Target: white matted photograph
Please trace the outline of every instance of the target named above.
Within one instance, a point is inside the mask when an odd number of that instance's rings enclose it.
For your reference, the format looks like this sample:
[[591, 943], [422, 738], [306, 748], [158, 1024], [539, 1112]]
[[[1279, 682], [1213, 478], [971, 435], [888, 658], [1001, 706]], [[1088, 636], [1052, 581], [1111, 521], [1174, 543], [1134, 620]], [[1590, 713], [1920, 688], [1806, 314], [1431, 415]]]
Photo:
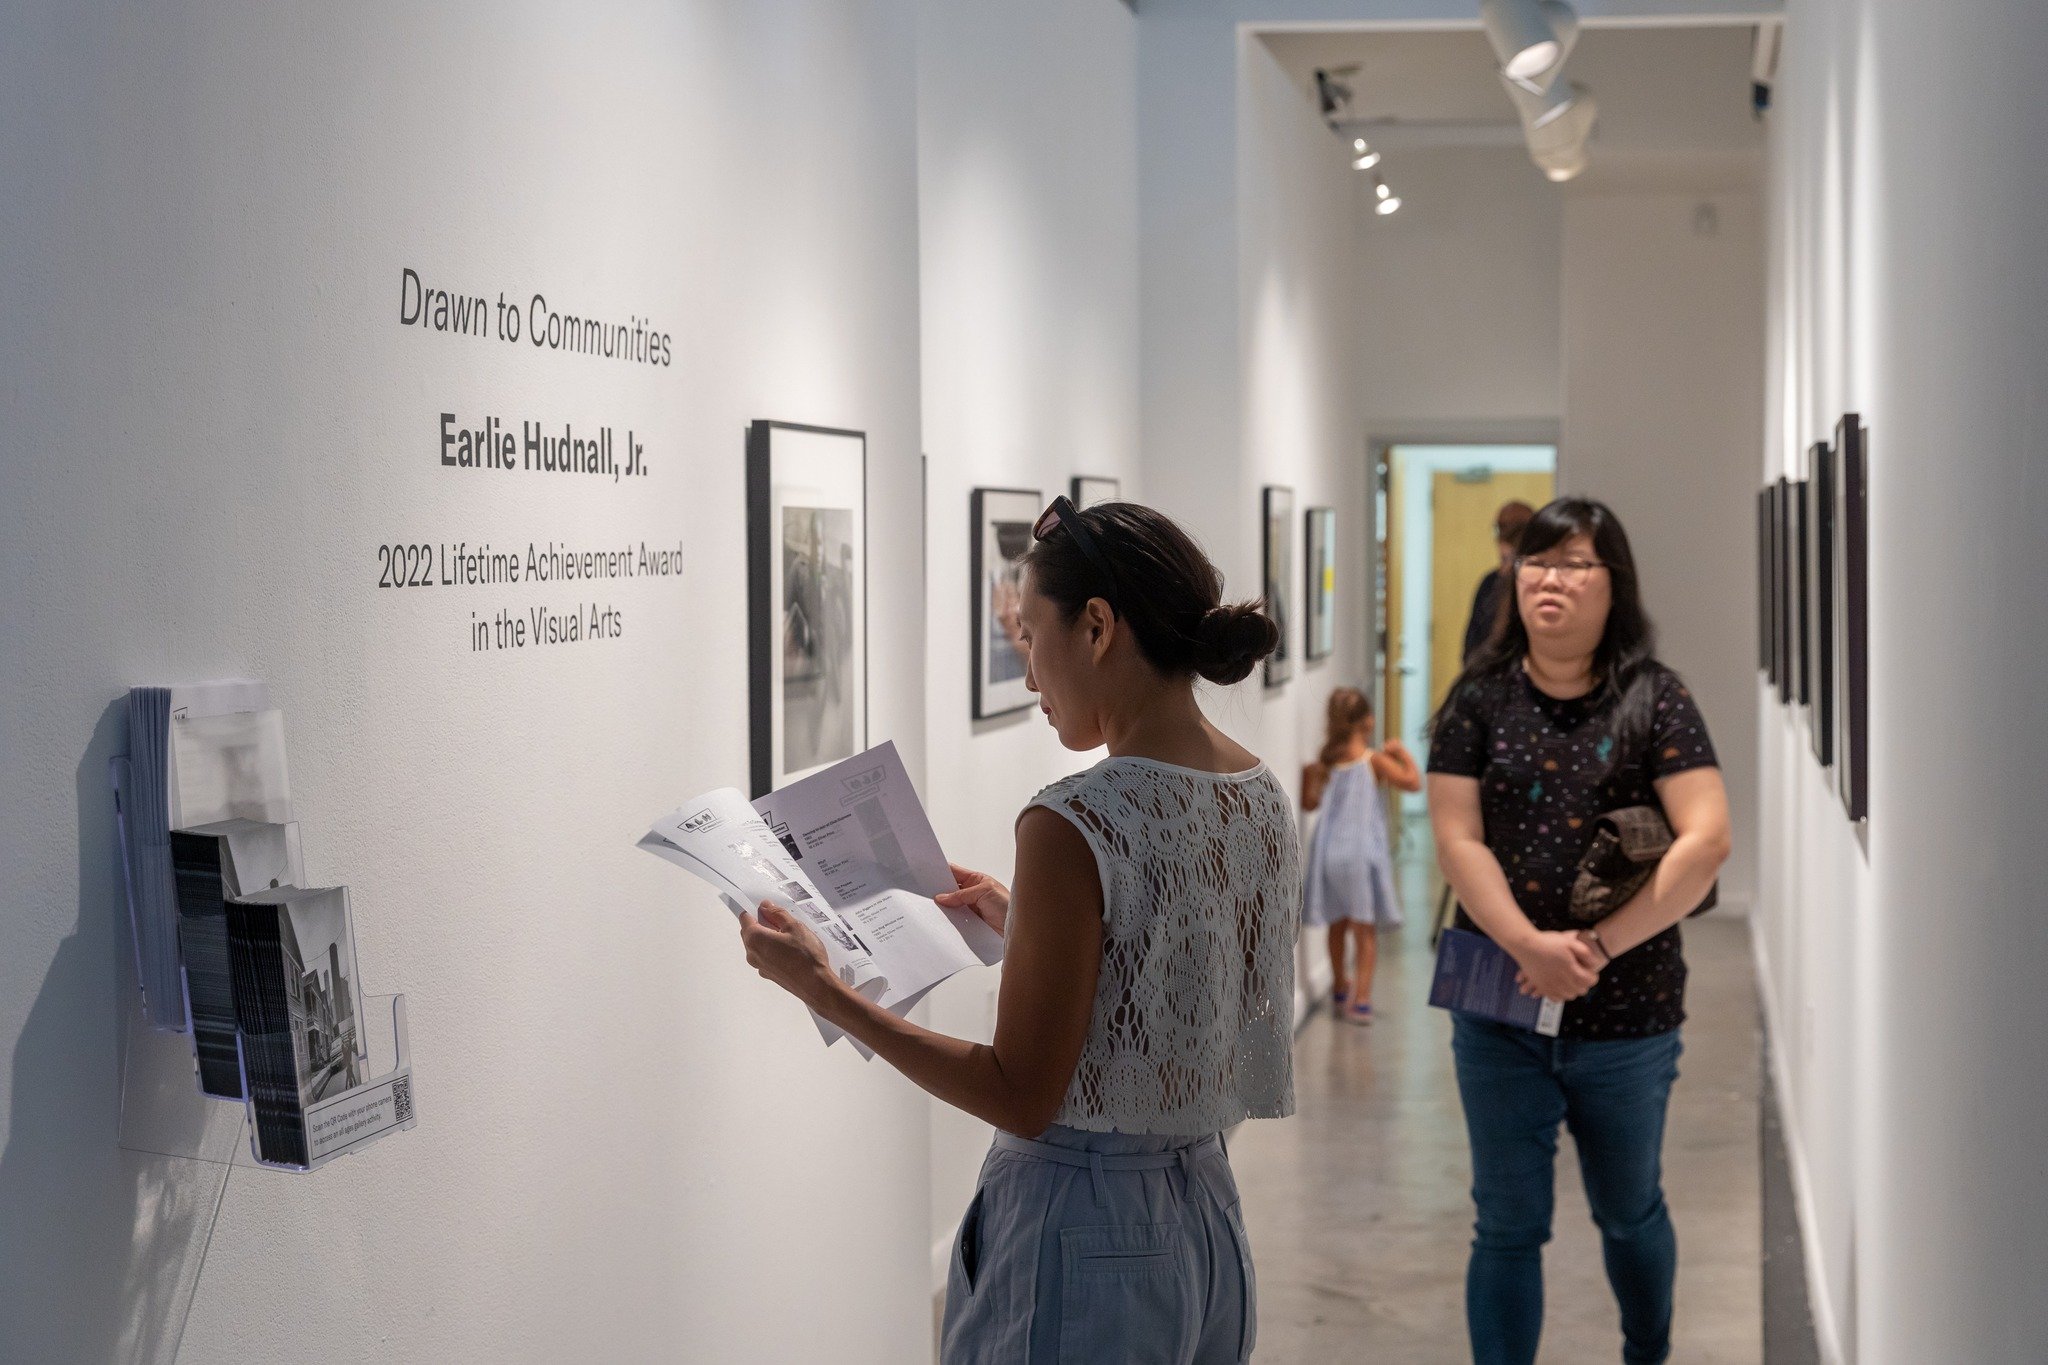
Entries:
[[1311, 507], [1305, 515], [1306, 605], [1305, 660], [1312, 662], [1326, 658], [1334, 652], [1335, 642], [1334, 598], [1336, 582], [1336, 511], [1329, 507]]
[[1045, 505], [1038, 491], [982, 488], [973, 490], [971, 497], [973, 687], [972, 716], [980, 720], [1021, 710], [1032, 705], [1032, 695], [1025, 684], [1027, 662], [1021, 636], [1022, 560], [1033, 544], [1033, 528]]
[[748, 512], [752, 787], [756, 797], [867, 748], [865, 437], [863, 433], [757, 420], [748, 436]]

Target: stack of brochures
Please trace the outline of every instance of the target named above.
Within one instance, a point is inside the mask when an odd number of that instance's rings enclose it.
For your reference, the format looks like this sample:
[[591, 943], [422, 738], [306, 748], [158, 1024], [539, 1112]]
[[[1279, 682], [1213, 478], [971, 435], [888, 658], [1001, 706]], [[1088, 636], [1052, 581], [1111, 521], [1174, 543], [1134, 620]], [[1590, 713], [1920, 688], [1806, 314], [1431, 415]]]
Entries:
[[393, 1005], [398, 1068], [372, 1081], [347, 889], [307, 889], [298, 825], [292, 820], [282, 719], [262, 683], [238, 681], [177, 688], [143, 687], [130, 691], [130, 751], [111, 763], [121, 846], [145, 1021], [161, 1031], [189, 1031], [199, 1092], [248, 1106], [253, 1157], [260, 1163], [304, 1170], [414, 1123], [401, 1002]]
[[[893, 743], [885, 743], [749, 803], [737, 789], [723, 788], [705, 794], [657, 821], [637, 845], [692, 872], [714, 888], [734, 914], [750, 911], [764, 901], [776, 901], [809, 925], [823, 944], [832, 969], [849, 987], [900, 1016], [941, 982], [967, 967], [1000, 961], [1003, 941], [982, 919], [966, 911], [943, 909], [932, 898], [957, 887], [946, 858]], [[813, 1018], [828, 1046], [844, 1035], [815, 1013]]]

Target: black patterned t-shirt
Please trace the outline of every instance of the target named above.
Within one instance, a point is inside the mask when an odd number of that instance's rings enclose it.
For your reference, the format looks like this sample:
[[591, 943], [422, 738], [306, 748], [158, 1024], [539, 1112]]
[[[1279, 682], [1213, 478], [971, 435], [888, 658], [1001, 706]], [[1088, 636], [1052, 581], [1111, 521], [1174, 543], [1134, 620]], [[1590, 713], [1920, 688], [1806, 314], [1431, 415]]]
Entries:
[[[1673, 671], [1652, 663], [1655, 699], [1650, 741], [1616, 761], [1611, 721], [1614, 704], [1596, 705], [1589, 698], [1557, 699], [1540, 691], [1521, 668], [1471, 683], [1458, 694], [1432, 738], [1427, 771], [1479, 779], [1485, 841], [1498, 860], [1521, 910], [1541, 930], [1576, 930], [1568, 908], [1578, 862], [1588, 845], [1597, 816], [1615, 809], [1643, 804], [1662, 808], [1653, 783], [1672, 774], [1718, 763], [1695, 699]], [[1638, 1038], [1663, 1033], [1682, 1024], [1685, 975], [1680, 929], [1676, 925], [1605, 965], [1595, 988], [1565, 1008], [1560, 1037], [1584, 1039]], [[1458, 927], [1480, 931], [1460, 909]]]

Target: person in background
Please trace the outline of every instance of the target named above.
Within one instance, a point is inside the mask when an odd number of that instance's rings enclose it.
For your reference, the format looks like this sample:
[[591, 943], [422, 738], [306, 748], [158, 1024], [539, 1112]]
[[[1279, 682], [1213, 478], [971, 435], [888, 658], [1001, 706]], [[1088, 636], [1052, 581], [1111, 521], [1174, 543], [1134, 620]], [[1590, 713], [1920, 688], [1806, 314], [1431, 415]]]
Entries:
[[1512, 500], [1502, 505], [1496, 515], [1494, 529], [1499, 566], [1485, 575], [1477, 586], [1463, 644], [1462, 662], [1469, 663], [1502, 618], [1510, 599], [1512, 567], [1521, 534], [1535, 511], [1522, 500]]
[[[1468, 1329], [1476, 1365], [1533, 1365], [1543, 1320], [1542, 1248], [1550, 1234], [1558, 1126], [1572, 1131], [1590, 1210], [1601, 1232], [1606, 1273], [1619, 1305], [1625, 1363], [1655, 1365], [1669, 1358], [1677, 1245], [1660, 1180], [1667, 1104], [1680, 1056], [1686, 972], [1678, 923], [1703, 902], [1730, 850], [1729, 805], [1700, 708], [1678, 675], [1657, 661], [1629, 542], [1614, 512], [1596, 501], [1564, 497], [1538, 511], [1523, 531], [1513, 576], [1516, 608], [1465, 668], [1433, 722], [1427, 795], [1441, 870], [1461, 903], [1460, 927], [1484, 932], [1516, 961], [1524, 994], [1568, 1001], [1557, 1038], [1466, 1014], [1453, 1014], [1453, 1053], [1471, 1149], [1476, 1226], [1467, 1279]], [[1579, 925], [1569, 911], [1576, 871], [1603, 813], [1634, 806], [1660, 807], [1675, 837], [1643, 891], [1594, 924]]]
[[[1377, 931], [1401, 927], [1403, 920], [1394, 878], [1385, 813], [1377, 787], [1382, 782], [1408, 793], [1421, 790], [1422, 778], [1412, 757], [1397, 738], [1390, 738], [1383, 750], [1371, 749], [1374, 714], [1370, 697], [1354, 687], [1334, 688], [1327, 702], [1325, 739], [1316, 761], [1304, 767], [1303, 809], [1321, 812], [1307, 855], [1303, 895], [1304, 924], [1326, 927], [1333, 978], [1332, 1011], [1354, 1023], [1370, 1023]], [[1355, 971], [1347, 959], [1355, 952]]]

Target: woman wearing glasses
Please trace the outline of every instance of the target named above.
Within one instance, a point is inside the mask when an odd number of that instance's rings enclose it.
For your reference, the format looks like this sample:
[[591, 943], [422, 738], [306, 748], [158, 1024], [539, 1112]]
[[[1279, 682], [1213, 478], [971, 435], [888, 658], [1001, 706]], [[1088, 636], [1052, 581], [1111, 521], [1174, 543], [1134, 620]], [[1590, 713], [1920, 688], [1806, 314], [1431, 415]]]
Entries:
[[[1572, 1130], [1589, 1204], [1602, 1234], [1606, 1272], [1620, 1307], [1624, 1361], [1644, 1365], [1668, 1358], [1677, 1244], [1661, 1189], [1661, 1148], [1667, 1100], [1677, 1073], [1686, 971], [1677, 924], [1705, 899], [1731, 846], [1726, 796], [1702, 715], [1677, 675], [1657, 662], [1627, 537], [1612, 511], [1596, 501], [1563, 498], [1540, 510], [1524, 529], [1514, 567], [1515, 611], [1466, 666], [1434, 721], [1427, 795], [1441, 870], [1461, 902], [1460, 927], [1482, 931], [1514, 957], [1524, 993], [1568, 1001], [1557, 1039], [1467, 1015], [1454, 1016], [1454, 1055], [1471, 1147], [1477, 1221], [1467, 1280], [1468, 1328], [1477, 1365], [1527, 1365], [1535, 1360], [1543, 1313], [1541, 1249], [1549, 1237], [1558, 1124]], [[1571, 912], [1578, 864], [1603, 813], [1636, 806], [1660, 807], [1675, 837], [1645, 889], [1594, 923], [1581, 923]]]
[[1252, 1260], [1220, 1131], [1247, 1117], [1281, 1117], [1293, 1111], [1290, 1045], [1299, 853], [1289, 797], [1265, 764], [1210, 724], [1195, 699], [1195, 681], [1239, 682], [1278, 642], [1275, 626], [1254, 604], [1223, 604], [1221, 574], [1173, 521], [1141, 505], [1114, 502], [1079, 511], [1059, 497], [1040, 520], [1024, 568], [1019, 629], [1030, 687], [1066, 748], [1108, 748], [1104, 761], [1041, 792], [1018, 817], [1014, 889], [960, 867], [950, 904], [971, 909], [1006, 936], [995, 1040], [987, 1046], [937, 1034], [888, 1013], [842, 986], [809, 930], [769, 903], [741, 921], [748, 961], [935, 1095], [999, 1130], [952, 1250], [941, 1350], [944, 1365], [1218, 1364], [1249, 1359], [1256, 1326]]

